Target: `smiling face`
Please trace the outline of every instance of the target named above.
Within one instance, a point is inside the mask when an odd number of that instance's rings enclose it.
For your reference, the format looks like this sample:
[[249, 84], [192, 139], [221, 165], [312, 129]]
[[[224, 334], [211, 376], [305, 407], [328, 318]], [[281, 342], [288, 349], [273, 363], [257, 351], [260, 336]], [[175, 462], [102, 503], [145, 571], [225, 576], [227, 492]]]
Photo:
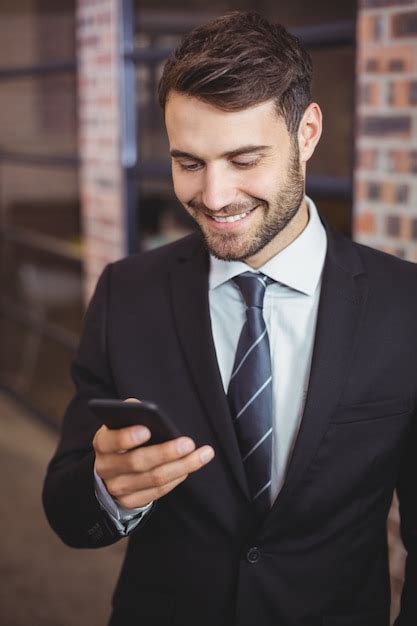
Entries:
[[226, 260], [244, 260], [254, 267], [259, 267], [298, 236], [308, 222], [308, 213], [304, 198], [305, 161], [310, 157], [318, 140], [311, 146], [312, 133], [303, 133], [301, 123], [299, 135], [303, 140], [301, 155], [299, 138], [291, 138], [283, 119], [277, 115], [274, 102], [270, 101], [239, 111], [227, 112], [190, 96], [171, 91], [166, 105], [165, 118], [172, 159], [173, 182], [176, 196], [200, 227], [209, 250], [214, 256]]

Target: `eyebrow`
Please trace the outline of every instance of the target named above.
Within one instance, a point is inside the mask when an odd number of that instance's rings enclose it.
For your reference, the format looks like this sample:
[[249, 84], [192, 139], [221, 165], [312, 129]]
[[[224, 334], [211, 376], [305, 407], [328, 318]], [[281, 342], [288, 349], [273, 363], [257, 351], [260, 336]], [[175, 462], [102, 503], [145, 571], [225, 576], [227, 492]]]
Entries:
[[[271, 150], [272, 146], [264, 145], [247, 145], [239, 148], [235, 150], [228, 151], [220, 155], [221, 158], [232, 158], [244, 154], [255, 152], [263, 151], [267, 151]], [[202, 161], [202, 159], [190, 153], [174, 149], [169, 152], [173, 158], [187, 158], [192, 159], [198, 161]]]

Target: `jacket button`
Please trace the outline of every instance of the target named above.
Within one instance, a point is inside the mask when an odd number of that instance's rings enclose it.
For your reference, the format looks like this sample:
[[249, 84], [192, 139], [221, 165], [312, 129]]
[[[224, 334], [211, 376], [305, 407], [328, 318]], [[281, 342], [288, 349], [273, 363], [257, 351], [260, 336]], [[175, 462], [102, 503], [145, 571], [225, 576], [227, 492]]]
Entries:
[[260, 552], [258, 548], [257, 547], [253, 547], [248, 550], [246, 554], [246, 558], [249, 563], [253, 564], [258, 562], [260, 558]]

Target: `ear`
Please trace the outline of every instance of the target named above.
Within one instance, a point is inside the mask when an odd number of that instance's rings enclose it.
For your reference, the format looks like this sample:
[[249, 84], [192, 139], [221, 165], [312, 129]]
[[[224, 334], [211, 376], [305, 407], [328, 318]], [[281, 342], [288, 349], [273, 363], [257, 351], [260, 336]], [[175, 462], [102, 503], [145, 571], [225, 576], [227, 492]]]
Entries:
[[312, 103], [306, 108], [299, 126], [298, 135], [298, 139], [300, 155], [300, 162], [303, 163], [307, 162], [312, 156], [321, 136], [322, 130], [322, 113], [318, 103]]

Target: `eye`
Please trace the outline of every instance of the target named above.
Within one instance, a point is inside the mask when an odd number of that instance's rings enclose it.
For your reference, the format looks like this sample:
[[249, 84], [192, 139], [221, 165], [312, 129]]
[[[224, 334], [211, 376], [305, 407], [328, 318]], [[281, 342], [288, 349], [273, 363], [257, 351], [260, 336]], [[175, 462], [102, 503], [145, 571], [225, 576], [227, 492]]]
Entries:
[[185, 171], [192, 172], [197, 171], [202, 168], [202, 164], [198, 162], [178, 162], [179, 167], [183, 170]]
[[258, 164], [260, 159], [259, 158], [248, 161], [239, 161], [233, 160], [232, 163], [239, 168], [246, 169], [250, 169], [248, 168], [254, 167]]

